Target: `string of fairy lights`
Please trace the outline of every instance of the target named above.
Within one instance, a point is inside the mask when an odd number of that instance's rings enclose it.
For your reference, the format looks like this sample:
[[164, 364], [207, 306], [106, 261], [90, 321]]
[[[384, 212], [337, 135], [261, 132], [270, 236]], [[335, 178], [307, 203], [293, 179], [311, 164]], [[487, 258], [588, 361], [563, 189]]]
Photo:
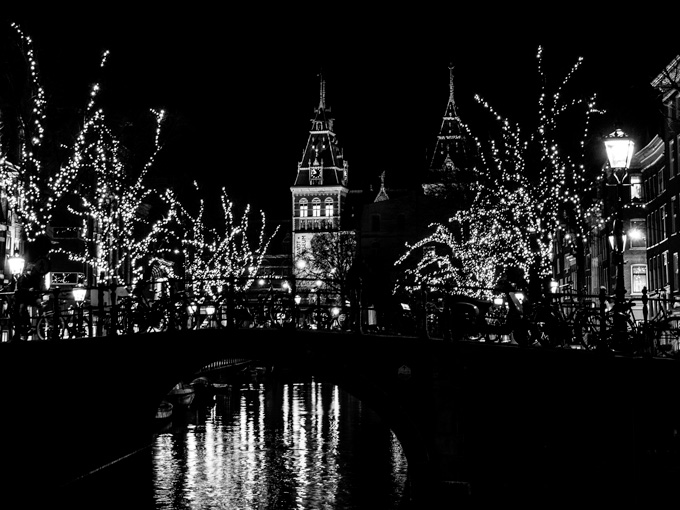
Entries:
[[[12, 24], [13, 28], [22, 43], [30, 71], [31, 97], [30, 117], [34, 123], [21, 122], [31, 131], [22, 134], [21, 161], [0, 164], [0, 178], [10, 207], [16, 214], [28, 242], [47, 232], [56, 211], [66, 210], [81, 226], [82, 243], [78, 246], [54, 248], [52, 252], [65, 254], [70, 260], [88, 265], [96, 277], [104, 280], [121, 279], [128, 267], [133, 284], [142, 277], [144, 267], [167, 258], [180, 245], [186, 276], [193, 281], [216, 284], [203, 289], [210, 291], [232, 277], [236, 283], [246, 287], [253, 281], [242, 277], [252, 276], [257, 272], [277, 228], [267, 237], [264, 213], [260, 212], [261, 221], [259, 235], [254, 242], [251, 238], [254, 230], [249, 221], [251, 211], [248, 205], [239, 220], [235, 219], [234, 206], [223, 189], [221, 203], [225, 222], [208, 228], [204, 216], [205, 207], [202, 201], [197, 215], [191, 215], [172, 190], [158, 191], [147, 186], [146, 177], [155, 164], [162, 147], [162, 127], [165, 116], [164, 110], [150, 110], [156, 121], [156, 128], [150, 155], [138, 173], [128, 161], [123, 144], [112, 128], [98, 100], [102, 88], [99, 82], [91, 86], [82, 124], [74, 139], [67, 161], [51, 173], [47, 172], [36, 150], [40, 146], [44, 133], [46, 103], [31, 39], [22, 32], [18, 25]], [[154, 222], [142, 210], [151, 198], [157, 198], [163, 207]], [[106, 66], [110, 53], [106, 51], [101, 55], [100, 70]], [[172, 265], [164, 265], [172, 273]]]
[[32, 240], [46, 227], [50, 220], [49, 210], [44, 207], [43, 180], [46, 174], [39, 156], [45, 133], [46, 103], [45, 92], [41, 84], [38, 63], [35, 57], [32, 39], [22, 31], [18, 24], [12, 22], [10, 25], [17, 35], [19, 43], [28, 64], [28, 75], [30, 106], [21, 111], [20, 134], [20, 161], [13, 162], [14, 169], [18, 170], [18, 175], [11, 175], [8, 165], [1, 165], [2, 181], [7, 184], [7, 196], [9, 203], [25, 225], [25, 234], [27, 239]]
[[[279, 225], [269, 235], [264, 211], [259, 211], [260, 225], [251, 225], [251, 217], [254, 212], [249, 205], [245, 206], [240, 218], [237, 218], [234, 202], [229, 199], [226, 188], [221, 188], [220, 202], [223, 218], [218, 222], [219, 228], [208, 224], [205, 217], [206, 209], [205, 200], [201, 198], [197, 212], [193, 214], [168, 190], [167, 197], [172, 209], [183, 226], [184, 234], [181, 238], [182, 254], [187, 281], [191, 284], [194, 292], [207, 294], [213, 298], [217, 297], [226, 285], [232, 285], [237, 292], [246, 290], [252, 285], [272, 241], [279, 231]], [[201, 192], [199, 184], [195, 180], [194, 185], [197, 192]], [[259, 228], [256, 240], [252, 234]]]
[[[539, 277], [551, 274], [552, 237], [559, 231], [573, 232], [569, 242], [586, 241], [593, 224], [601, 224], [601, 202], [595, 199], [587, 205], [588, 195], [584, 192], [592, 187], [594, 181], [588, 177], [583, 160], [592, 117], [602, 112], [596, 106], [596, 97], [569, 99], [565, 97], [564, 89], [584, 61], [580, 57], [568, 72], [554, 93], [548, 93], [543, 67], [543, 50], [540, 46], [536, 56], [538, 72], [542, 84], [538, 102], [538, 126], [525, 137], [520, 126], [509, 121], [478, 95], [474, 98], [500, 126], [500, 140], [490, 139], [484, 143], [474, 136], [468, 126], [464, 126], [469, 137], [475, 141], [479, 155], [480, 167], [472, 169], [478, 179], [469, 186], [474, 193], [471, 207], [454, 212], [447, 225], [439, 223], [432, 224], [433, 232], [415, 244], [406, 246], [405, 252], [395, 264], [402, 267], [404, 276], [399, 285], [412, 289], [423, 286], [461, 288], [478, 297], [490, 297], [500, 278], [511, 270], [517, 270], [527, 278], [532, 268]], [[562, 152], [558, 134], [561, 116], [578, 109], [584, 124], [583, 137], [580, 143], [581, 153], [574, 157]], [[531, 151], [537, 146], [539, 156], [536, 164]], [[530, 175], [531, 164], [538, 168], [538, 175]], [[564, 212], [568, 212], [568, 221], [564, 221]]]
[[[40, 149], [44, 135], [46, 103], [31, 39], [13, 24], [27, 56], [32, 102], [22, 141], [20, 161], [0, 166], [0, 181], [7, 184], [6, 194], [11, 208], [16, 210], [28, 241], [47, 231], [56, 210], [64, 206], [64, 199], [72, 195], [74, 183], [78, 183], [79, 204], [65, 206], [81, 223], [87, 250], [78, 252], [64, 250], [70, 259], [90, 266], [95, 274], [110, 278], [119, 274], [124, 265], [134, 269], [136, 278], [141, 277], [139, 262], [168, 256], [172, 238], [180, 247], [186, 276], [194, 282], [214, 282], [216, 288], [232, 282], [248, 288], [276, 232], [266, 236], [265, 217], [261, 211], [259, 232], [249, 223], [250, 205], [238, 219], [224, 188], [220, 199], [224, 223], [217, 228], [206, 224], [204, 201], [196, 214], [191, 214], [170, 189], [161, 193], [146, 186], [145, 179], [162, 148], [161, 137], [164, 111], [150, 110], [157, 122], [151, 155], [136, 177], [123, 156], [123, 148], [98, 103], [101, 86], [96, 82], [90, 89], [83, 124], [73, 144], [68, 162], [51, 172], [41, 158]], [[595, 95], [587, 99], [568, 99], [564, 91], [584, 61], [579, 57], [553, 94], [548, 92], [545, 78], [538, 98], [538, 127], [526, 131], [502, 116], [479, 95], [474, 98], [500, 126], [500, 139], [480, 140], [464, 125], [479, 152], [479, 166], [472, 169], [475, 179], [469, 188], [473, 196], [470, 208], [454, 212], [447, 224], [432, 224], [433, 233], [410, 246], [395, 264], [403, 268], [405, 282], [413, 286], [443, 284], [464, 287], [494, 288], [501, 275], [514, 268], [527, 276], [532, 270], [543, 276], [549, 274], [553, 235], [560, 231], [573, 233], [569, 242], [585, 242], [593, 224], [602, 224], [600, 201], [587, 202], [586, 190], [593, 186], [583, 162], [591, 118], [599, 112]], [[583, 108], [584, 127], [580, 154], [573, 156], [563, 151], [557, 135], [562, 115]], [[153, 224], [139, 212], [139, 206], [153, 196], [159, 197], [166, 210]], [[543, 79], [543, 50], [540, 46], [536, 57], [539, 76]], [[100, 68], [104, 68], [110, 55], [108, 50], [101, 55]], [[566, 210], [570, 217], [566, 225], [562, 215]], [[538, 147], [538, 163], [531, 152]], [[529, 175], [537, 166], [538, 176]]]

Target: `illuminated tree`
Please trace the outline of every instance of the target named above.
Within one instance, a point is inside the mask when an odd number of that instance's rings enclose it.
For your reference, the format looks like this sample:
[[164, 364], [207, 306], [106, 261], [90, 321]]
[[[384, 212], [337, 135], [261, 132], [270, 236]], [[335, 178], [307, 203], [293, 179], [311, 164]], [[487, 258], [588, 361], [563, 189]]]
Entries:
[[9, 207], [14, 211], [28, 241], [32, 241], [40, 234], [44, 234], [60, 198], [71, 183], [67, 178], [63, 178], [60, 185], [55, 185], [55, 178], [61, 171], [54, 149], [45, 144], [47, 103], [31, 38], [23, 33], [19, 26], [13, 23], [4, 43], [8, 44], [6, 73], [0, 92], [0, 180], [6, 191]]
[[88, 264], [98, 276], [103, 273], [106, 278], [117, 276], [125, 278], [141, 259], [148, 258], [158, 244], [160, 229], [173, 219], [173, 213], [166, 201], [164, 216], [152, 223], [149, 217], [149, 205], [152, 195], [161, 198], [156, 190], [151, 189], [145, 185], [145, 178], [161, 148], [158, 142], [163, 112], [154, 112], [157, 122], [155, 147], [152, 154], [137, 176], [128, 161], [118, 139], [107, 126], [105, 117], [101, 111], [97, 111], [86, 125], [80, 137], [75, 155], [69, 166], [79, 178], [78, 194], [79, 203], [73, 206], [69, 205], [68, 210], [81, 220], [84, 236], [85, 252], [68, 252], [70, 259]]
[[[74, 134], [64, 127], [68, 122], [53, 123], [53, 130], [46, 129], [47, 104], [31, 39], [22, 32], [18, 25], [12, 23], [10, 36], [12, 51], [7, 51], [13, 61], [0, 93], [2, 100], [0, 107], [0, 179], [10, 207], [15, 213], [28, 242], [47, 231], [64, 211], [70, 211], [80, 223], [85, 243], [82, 248], [60, 248], [53, 251], [66, 253], [71, 260], [88, 264], [97, 277], [102, 272], [106, 277], [119, 276], [124, 264], [129, 268], [152, 243], [154, 227], [144, 213], [144, 207], [153, 191], [144, 186], [143, 180], [160, 149], [159, 138], [163, 112], [153, 112], [157, 125], [151, 156], [140, 172], [134, 172], [128, 150], [114, 132], [102, 109], [96, 107], [101, 85], [92, 86], [80, 128]], [[100, 70], [105, 67], [109, 54], [105, 51], [100, 62]], [[45, 145], [46, 132], [53, 143]]]
[[[437, 288], [460, 289], [473, 295], [489, 297], [500, 279], [519, 274], [521, 280], [546, 276], [550, 269], [551, 237], [557, 229], [570, 229], [572, 241], [582, 243], [587, 239], [589, 225], [599, 204], [589, 192], [595, 179], [588, 177], [585, 163], [585, 141], [579, 142], [577, 152], [561, 143], [560, 121], [575, 109], [585, 122], [584, 140], [588, 139], [588, 129], [592, 114], [599, 113], [595, 106], [595, 99], [564, 101], [562, 91], [582, 62], [579, 58], [553, 95], [547, 93], [544, 79], [538, 103], [538, 127], [529, 130], [530, 136], [525, 138], [519, 126], [503, 118], [477, 95], [476, 99], [499, 123], [499, 142], [493, 138], [485, 145], [475, 138], [481, 159], [476, 182], [469, 185], [477, 193], [469, 209], [458, 211], [449, 219], [449, 225], [432, 224], [433, 233], [411, 246], [407, 246], [406, 253], [395, 263], [403, 268], [403, 277], [398, 285], [411, 289], [427, 285]], [[541, 75], [542, 51], [539, 47], [537, 58]], [[583, 204], [590, 200], [592, 208], [588, 209]]]
[[[91, 90], [91, 97], [86, 109], [85, 121], [72, 148], [70, 156], [62, 170], [50, 184], [56, 189], [64, 190], [71, 183], [77, 182], [77, 186], [72, 186], [69, 194], [62, 190], [61, 197], [76, 198], [75, 203], [66, 203], [65, 207], [80, 223], [84, 243], [78, 247], [60, 248], [54, 251], [66, 253], [69, 259], [88, 265], [95, 276], [107, 279], [117, 277], [124, 281], [130, 281], [133, 270], [141, 259], [149, 260], [154, 254], [151, 250], [158, 247], [159, 230], [174, 218], [168, 200], [163, 203], [162, 198], [168, 198], [145, 185], [145, 180], [161, 149], [160, 136], [164, 112], [151, 110], [155, 123], [155, 133], [152, 139], [149, 158], [138, 169], [128, 147], [123, 143], [120, 128], [116, 133], [102, 108], [96, 108], [100, 84], [95, 84]], [[153, 221], [149, 217], [149, 206], [153, 195], [163, 207], [162, 217]], [[103, 69], [109, 54], [105, 52], [101, 62]]]
[[[210, 225], [206, 220], [206, 205], [204, 199], [200, 199], [198, 212], [194, 215], [177, 199], [173, 198], [173, 208], [176, 212], [175, 225], [182, 229], [183, 233], [181, 240], [186, 277], [194, 293], [199, 294], [205, 292], [214, 298], [223, 286], [233, 284], [236, 291], [243, 291], [250, 288], [266, 254], [272, 240], [279, 230], [278, 225], [269, 236], [264, 211], [259, 211], [259, 224], [251, 221], [252, 211], [250, 205], [246, 205], [241, 216], [237, 217], [234, 204], [229, 198], [225, 188], [222, 188], [220, 198], [222, 217], [218, 222], [214, 218]], [[195, 181], [195, 187], [198, 193], [199, 187]]]

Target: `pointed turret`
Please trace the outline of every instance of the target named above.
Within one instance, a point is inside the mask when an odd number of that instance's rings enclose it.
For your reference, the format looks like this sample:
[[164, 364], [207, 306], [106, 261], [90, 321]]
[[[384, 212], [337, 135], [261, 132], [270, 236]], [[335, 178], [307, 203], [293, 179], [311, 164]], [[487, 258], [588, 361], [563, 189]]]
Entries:
[[374, 202], [379, 202], [389, 200], [389, 197], [386, 191], [385, 186], [385, 171], [383, 171], [380, 176], [381, 182], [381, 184], [379, 192], [374, 200]]
[[307, 143], [303, 152], [302, 160], [298, 163], [298, 173], [294, 186], [322, 185], [327, 186], [346, 186], [348, 178], [347, 163], [343, 157], [343, 152], [338, 143], [337, 137], [333, 131], [333, 118], [329, 116], [331, 109], [326, 106], [325, 79], [320, 75], [319, 101], [311, 126]]
[[474, 163], [473, 158], [474, 146], [457, 112], [454, 93], [454, 77], [453, 73], [454, 67], [449, 65], [449, 96], [436, 144], [429, 165], [427, 176], [424, 181], [423, 186], [426, 194], [433, 193], [445, 183], [457, 182], [459, 172], [472, 170]]

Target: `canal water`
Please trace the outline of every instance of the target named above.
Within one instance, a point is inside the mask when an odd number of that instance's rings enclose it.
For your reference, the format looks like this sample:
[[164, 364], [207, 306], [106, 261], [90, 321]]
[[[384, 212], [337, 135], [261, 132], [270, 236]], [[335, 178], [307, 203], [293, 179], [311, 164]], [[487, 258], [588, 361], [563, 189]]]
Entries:
[[191, 407], [174, 414], [171, 421], [160, 427], [151, 445], [115, 465], [105, 469], [73, 491], [72, 507], [107, 508], [181, 510], [189, 509], [272, 510], [400, 510], [408, 508], [407, 462], [401, 447], [395, 436], [371, 409], [335, 385], [312, 380], [297, 382], [238, 383], [224, 388], [202, 401], [196, 399]]

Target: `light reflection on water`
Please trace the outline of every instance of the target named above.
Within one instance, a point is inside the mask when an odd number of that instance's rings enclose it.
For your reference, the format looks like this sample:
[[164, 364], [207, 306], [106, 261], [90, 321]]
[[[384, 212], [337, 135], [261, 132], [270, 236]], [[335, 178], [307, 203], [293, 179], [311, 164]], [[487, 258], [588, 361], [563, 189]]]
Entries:
[[173, 425], [171, 429], [157, 435], [153, 449], [154, 493], [156, 508], [168, 510], [191, 509], [276, 509], [317, 510], [398, 508], [406, 481], [406, 459], [396, 438], [377, 417], [359, 401], [335, 386], [311, 381], [303, 383], [275, 383], [236, 386], [228, 393], [215, 395], [215, 401], [194, 412], [183, 426]]

